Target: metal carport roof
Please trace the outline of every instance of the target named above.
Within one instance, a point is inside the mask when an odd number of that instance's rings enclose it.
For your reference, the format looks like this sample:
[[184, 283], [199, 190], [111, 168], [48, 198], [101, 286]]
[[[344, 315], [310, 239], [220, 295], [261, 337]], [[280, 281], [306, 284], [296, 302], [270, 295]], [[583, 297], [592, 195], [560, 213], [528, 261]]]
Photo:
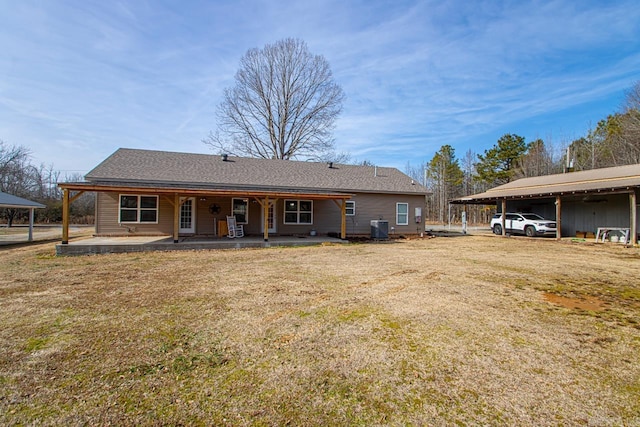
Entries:
[[452, 200], [451, 203], [460, 204], [493, 204], [500, 199], [531, 198], [541, 198], [575, 194], [604, 193], [625, 193], [640, 187], [640, 164], [631, 165], [552, 175], [520, 179], [494, 188], [482, 193], [463, 197]]

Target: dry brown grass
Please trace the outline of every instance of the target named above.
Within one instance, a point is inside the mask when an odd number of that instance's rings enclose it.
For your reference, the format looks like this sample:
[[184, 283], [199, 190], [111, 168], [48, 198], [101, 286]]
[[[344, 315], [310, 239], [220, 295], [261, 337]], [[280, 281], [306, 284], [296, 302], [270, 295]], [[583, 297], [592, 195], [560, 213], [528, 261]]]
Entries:
[[[640, 250], [615, 246], [561, 243], [548, 239], [500, 238], [495, 236], [471, 236], [375, 244], [248, 250], [129, 254], [55, 258], [51, 243], [0, 251], [0, 424], [82, 425], [87, 424], [348, 425], [448, 425], [452, 424], [519, 425], [639, 425], [640, 416]], [[604, 309], [591, 311], [565, 308], [545, 300], [545, 293], [572, 299], [598, 299]]]

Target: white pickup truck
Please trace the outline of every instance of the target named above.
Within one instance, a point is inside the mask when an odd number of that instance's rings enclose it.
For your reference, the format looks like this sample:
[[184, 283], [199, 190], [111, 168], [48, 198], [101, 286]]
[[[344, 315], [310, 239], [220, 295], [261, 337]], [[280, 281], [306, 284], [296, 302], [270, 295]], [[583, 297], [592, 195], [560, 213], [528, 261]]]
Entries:
[[[529, 237], [544, 235], [556, 235], [557, 227], [555, 220], [548, 220], [534, 213], [507, 213], [505, 220], [505, 228], [506, 232], [524, 234]], [[502, 235], [502, 223], [501, 214], [499, 213], [492, 218], [490, 225], [494, 233], [498, 235]]]

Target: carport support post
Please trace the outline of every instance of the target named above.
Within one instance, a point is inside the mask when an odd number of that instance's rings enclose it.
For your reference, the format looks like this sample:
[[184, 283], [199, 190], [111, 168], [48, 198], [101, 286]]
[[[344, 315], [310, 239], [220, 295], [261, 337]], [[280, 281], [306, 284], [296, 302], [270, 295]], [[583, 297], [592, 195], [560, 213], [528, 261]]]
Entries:
[[555, 207], [556, 205], [556, 228], [557, 226], [556, 235], [556, 239], [560, 241], [562, 233], [561, 228], [561, 198], [558, 194], [558, 196], [556, 196]]
[[502, 232], [502, 236], [506, 236], [506, 199], [502, 199], [501, 208], [502, 213], [501, 220]]
[[631, 236], [630, 237], [631, 241], [630, 242], [632, 246], [636, 246], [638, 244], [637, 237], [637, 197], [634, 189], [629, 195], [630, 209], [630, 232]]
[[34, 216], [34, 212], [35, 208], [30, 208], [29, 211], [29, 225], [28, 240], [29, 242], [33, 241], [33, 236]]
[[67, 246], [69, 238], [69, 216], [70, 200], [69, 189], [64, 188], [63, 191], [63, 197], [62, 220], [62, 244]]

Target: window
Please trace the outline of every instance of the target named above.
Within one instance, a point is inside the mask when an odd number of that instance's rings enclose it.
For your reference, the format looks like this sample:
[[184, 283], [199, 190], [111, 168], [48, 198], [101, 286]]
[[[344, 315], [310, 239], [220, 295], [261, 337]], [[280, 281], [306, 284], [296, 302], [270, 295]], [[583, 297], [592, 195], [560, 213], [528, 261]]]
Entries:
[[248, 224], [248, 199], [238, 199], [234, 198], [232, 201], [232, 215], [236, 217], [236, 222], [239, 224]]
[[408, 225], [408, 203], [397, 203], [396, 206], [396, 225]]
[[126, 195], [120, 195], [119, 216], [119, 223], [157, 223], [158, 217], [158, 196]]
[[355, 216], [355, 205], [356, 205], [355, 201], [346, 201], [346, 216]]
[[313, 202], [309, 200], [285, 200], [285, 207], [284, 224], [312, 224], [312, 218]]

